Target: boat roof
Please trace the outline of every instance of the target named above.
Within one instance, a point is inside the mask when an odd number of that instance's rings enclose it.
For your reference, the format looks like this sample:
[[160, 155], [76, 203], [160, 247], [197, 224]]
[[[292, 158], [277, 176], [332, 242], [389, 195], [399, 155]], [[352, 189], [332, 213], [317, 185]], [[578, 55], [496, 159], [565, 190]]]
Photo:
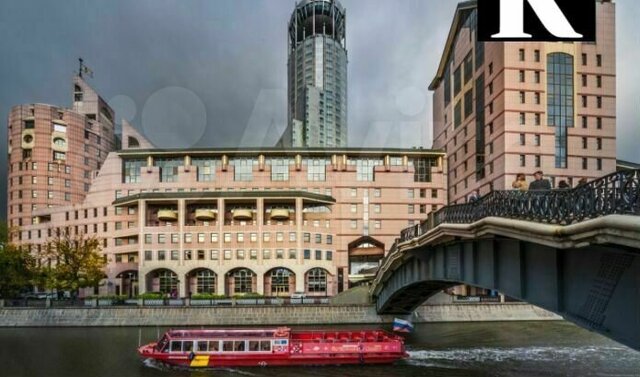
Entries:
[[269, 329], [194, 329], [174, 330], [170, 330], [165, 334], [170, 338], [174, 339], [185, 338], [221, 338], [228, 337], [232, 338], [243, 337], [289, 337], [290, 328], [271, 328]]

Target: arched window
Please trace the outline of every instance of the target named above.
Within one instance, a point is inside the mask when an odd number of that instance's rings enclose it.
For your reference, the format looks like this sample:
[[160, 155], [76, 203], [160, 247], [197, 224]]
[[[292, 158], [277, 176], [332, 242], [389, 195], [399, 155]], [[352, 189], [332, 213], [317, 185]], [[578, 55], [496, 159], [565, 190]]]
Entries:
[[315, 268], [310, 270], [307, 274], [307, 288], [308, 292], [327, 292], [327, 273], [325, 269], [319, 268]]
[[158, 278], [159, 282], [159, 291], [162, 293], [172, 293], [177, 291], [177, 287], [178, 281], [177, 275], [173, 272], [168, 270], [161, 270], [156, 273], [156, 277]]
[[206, 269], [198, 271], [196, 274], [197, 284], [197, 293], [215, 293], [216, 289], [216, 275], [213, 271]]
[[137, 138], [130, 136], [128, 138], [128, 147], [131, 148], [139, 148], [140, 146], [140, 144]]
[[567, 168], [567, 127], [574, 127], [574, 61], [573, 56], [565, 53], [552, 53], [547, 55], [547, 93], [548, 97], [547, 106], [547, 125], [551, 127], [555, 127], [555, 164], [556, 168]]
[[53, 140], [54, 145], [58, 147], [64, 147], [66, 146], [66, 142], [63, 138], [57, 137]]
[[251, 270], [245, 269], [238, 269], [233, 273], [234, 285], [234, 293], [251, 293], [253, 290], [253, 279], [255, 275]]
[[290, 278], [292, 274], [290, 270], [283, 268], [278, 268], [271, 271], [271, 293], [275, 295], [282, 293], [289, 293], [289, 288]]

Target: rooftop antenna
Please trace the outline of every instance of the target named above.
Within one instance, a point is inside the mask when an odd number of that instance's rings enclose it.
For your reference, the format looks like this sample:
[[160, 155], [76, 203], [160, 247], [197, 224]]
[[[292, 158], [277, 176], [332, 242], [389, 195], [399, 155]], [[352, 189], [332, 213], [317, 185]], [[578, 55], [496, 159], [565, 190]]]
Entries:
[[78, 59], [79, 63], [79, 67], [78, 76], [81, 78], [83, 78], [83, 73], [87, 74], [89, 77], [93, 78], [93, 71], [88, 67], [84, 64], [84, 62], [83, 58], [79, 57]]

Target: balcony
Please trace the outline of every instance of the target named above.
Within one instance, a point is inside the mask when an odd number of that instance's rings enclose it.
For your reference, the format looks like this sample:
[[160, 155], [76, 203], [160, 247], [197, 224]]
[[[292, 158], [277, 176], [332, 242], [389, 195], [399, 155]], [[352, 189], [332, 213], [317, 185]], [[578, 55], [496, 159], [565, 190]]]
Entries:
[[174, 210], [159, 210], [157, 215], [158, 219], [162, 221], [173, 222], [178, 220], [178, 212]]
[[247, 221], [252, 221], [253, 219], [253, 211], [250, 209], [245, 209], [237, 208], [239, 209], [234, 209], [232, 212], [232, 217], [234, 221], [238, 221], [240, 222]]
[[199, 221], [212, 221], [216, 219], [216, 215], [217, 215], [216, 211], [211, 209], [196, 209], [195, 214], [195, 219]]
[[270, 220], [279, 222], [280, 221], [288, 221], [290, 218], [290, 213], [291, 211], [289, 209], [275, 208], [273, 209], [272, 209], [269, 215]]

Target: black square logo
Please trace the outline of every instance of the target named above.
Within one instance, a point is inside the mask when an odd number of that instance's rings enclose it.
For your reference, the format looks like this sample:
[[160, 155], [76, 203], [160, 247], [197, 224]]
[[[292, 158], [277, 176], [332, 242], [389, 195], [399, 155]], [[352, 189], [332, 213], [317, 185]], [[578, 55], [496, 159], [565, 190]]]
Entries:
[[543, 42], [572, 41], [595, 42], [596, 36], [596, 0], [477, 0], [478, 18], [478, 40], [483, 41], [528, 41]]

